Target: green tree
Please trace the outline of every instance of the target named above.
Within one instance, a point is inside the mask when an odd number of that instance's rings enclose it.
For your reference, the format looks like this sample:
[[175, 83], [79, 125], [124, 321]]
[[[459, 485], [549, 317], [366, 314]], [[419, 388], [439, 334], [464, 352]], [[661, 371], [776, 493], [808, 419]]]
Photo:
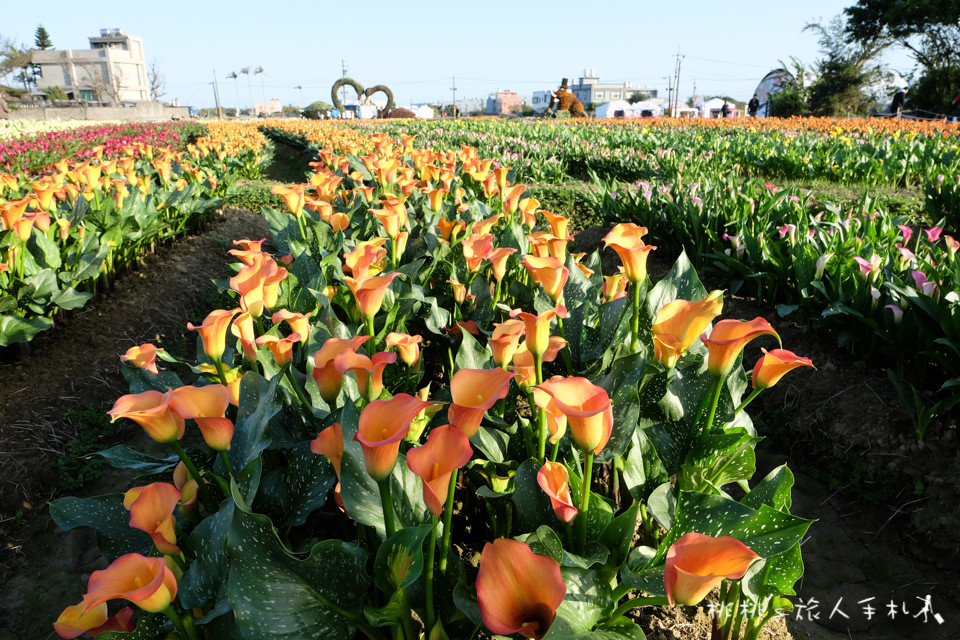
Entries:
[[[805, 84], [806, 69], [798, 59], [790, 58], [794, 69], [791, 73], [792, 80], [782, 85], [779, 90], [770, 94], [768, 98], [768, 115], [775, 117], [789, 117], [808, 113], [807, 91]], [[781, 61], [781, 65], [786, 69], [786, 65]]]
[[41, 23], [36, 29], [34, 42], [36, 49], [45, 50], [52, 49], [53, 45], [52, 41], [47, 31]]
[[303, 117], [310, 119], [319, 119], [321, 113], [324, 114], [333, 108], [329, 103], [322, 101], [315, 101], [303, 109]]
[[287, 118], [296, 118], [301, 116], [301, 111], [298, 107], [290, 106], [283, 106], [281, 113], [282, 117]]
[[519, 114], [522, 117], [529, 117], [535, 115], [536, 113], [535, 109], [531, 105], [523, 104], [520, 109]]
[[55, 101], [63, 101], [68, 100], [68, 96], [64, 90], [64, 89], [58, 86], [48, 87], [49, 88], [44, 89], [44, 93], [48, 100]]
[[911, 102], [914, 107], [942, 113], [950, 111], [950, 101], [960, 88], [957, 83], [960, 78], [960, 0], [858, 0], [857, 4], [844, 10], [848, 18], [847, 32], [860, 43], [872, 38], [890, 37], [909, 50], [921, 68], [919, 79], [915, 81], [911, 91]]
[[803, 30], [819, 33], [820, 52], [824, 57], [816, 63], [817, 77], [811, 84], [808, 93], [808, 101], [811, 114], [819, 116], [845, 116], [866, 115], [879, 97], [870, 94], [869, 87], [878, 85], [881, 74], [879, 65], [874, 62], [881, 52], [896, 42], [891, 36], [882, 36], [862, 41], [851, 41], [846, 30], [846, 21], [838, 15], [827, 25], [816, 23], [807, 24]]
[[628, 97], [628, 103], [633, 104], [645, 101], [651, 97], [647, 93], [640, 91], [635, 91]]

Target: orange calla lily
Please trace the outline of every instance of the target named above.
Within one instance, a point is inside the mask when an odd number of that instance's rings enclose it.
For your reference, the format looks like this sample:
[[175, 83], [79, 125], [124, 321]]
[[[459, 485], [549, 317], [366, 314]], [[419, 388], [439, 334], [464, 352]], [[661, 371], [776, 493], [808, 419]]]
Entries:
[[334, 423], [320, 432], [310, 445], [311, 451], [316, 454], [326, 456], [332, 465], [339, 481], [341, 473], [341, 465], [344, 448], [344, 443], [341, 423]]
[[387, 251], [383, 246], [387, 239], [380, 237], [374, 239], [358, 243], [353, 250], [344, 254], [344, 270], [348, 272], [356, 279], [360, 281], [380, 273], [383, 269], [387, 255]]
[[603, 276], [604, 280], [603, 289], [603, 299], [604, 303], [610, 302], [626, 296], [626, 286], [629, 281], [627, 277], [621, 273], [610, 276]]
[[124, 496], [124, 507], [131, 513], [130, 526], [143, 531], [150, 535], [157, 550], [164, 554], [179, 555], [181, 549], [176, 545], [175, 521], [174, 512], [181, 499], [181, 492], [172, 484], [158, 482], [148, 485], [129, 489]]
[[192, 386], [185, 386], [174, 389], [170, 407], [185, 419], [194, 419], [206, 444], [211, 448], [218, 451], [229, 451], [234, 431], [234, 424], [225, 415], [227, 408], [232, 401], [232, 393], [229, 387], [219, 384], [211, 384], [202, 387]]
[[431, 430], [425, 445], [410, 450], [407, 454], [407, 463], [411, 471], [423, 480], [423, 495], [425, 504], [434, 516], [441, 516], [447, 498], [452, 474], [470, 460], [473, 452], [466, 434], [450, 425], [445, 425]]
[[519, 318], [525, 323], [526, 349], [535, 356], [543, 355], [549, 347], [550, 333], [550, 322], [555, 317], [565, 318], [567, 314], [566, 308], [562, 305], [557, 305], [554, 309], [545, 311], [538, 315], [523, 312], [519, 309], [515, 309], [510, 312], [510, 318]]
[[525, 543], [507, 539], [497, 539], [485, 545], [481, 555], [476, 583], [479, 606], [483, 623], [493, 634], [506, 635], [518, 633], [528, 638], [540, 639], [544, 637], [554, 621], [557, 609], [565, 598], [566, 592], [559, 565], [552, 558], [536, 555]]
[[163, 351], [154, 345], [149, 343], [129, 348], [121, 358], [122, 361], [127, 362], [136, 367], [147, 370], [156, 375], [159, 373], [156, 363], [158, 351]]
[[412, 419], [430, 403], [408, 394], [399, 394], [388, 400], [374, 400], [364, 407], [359, 419], [358, 430], [354, 439], [360, 443], [363, 450], [365, 466], [371, 477], [378, 481], [387, 479], [396, 463], [400, 444], [409, 430]]
[[468, 437], [472, 437], [478, 430], [485, 411], [490, 408], [499, 400], [507, 396], [510, 382], [516, 375], [501, 368], [493, 369], [461, 369], [454, 374], [450, 387], [452, 403], [448, 409], [448, 419], [451, 425], [463, 431]]
[[335, 366], [335, 358], [341, 353], [348, 350], [356, 351], [370, 336], [358, 336], [350, 339], [332, 338], [328, 339], [314, 356], [314, 367], [311, 374], [317, 385], [321, 396], [328, 405], [333, 407], [341, 388], [343, 375]]
[[413, 366], [419, 362], [420, 354], [419, 344], [424, 340], [420, 335], [412, 336], [407, 334], [395, 332], [390, 332], [386, 337], [386, 346], [389, 348], [396, 347], [401, 358], [407, 366]]
[[154, 390], [149, 390], [138, 394], [128, 394], [120, 397], [108, 413], [114, 421], [120, 418], [128, 418], [139, 424], [151, 438], [158, 442], [165, 443], [175, 442], [182, 438], [185, 428], [185, 424], [183, 418], [169, 407], [173, 394], [172, 389], [164, 393]]
[[493, 227], [496, 226], [503, 217], [503, 214], [495, 214], [473, 224], [473, 234], [478, 235], [484, 235], [489, 234]]
[[543, 210], [541, 212], [547, 220], [552, 230], [552, 235], [558, 238], [568, 238], [568, 231], [569, 219], [557, 214]]
[[669, 604], [696, 605], [717, 585], [724, 579], [739, 579], [745, 574], [751, 563], [759, 557], [755, 552], [738, 540], [728, 536], [714, 537], [690, 531], [679, 539], [669, 548], [666, 556], [665, 585]]
[[493, 354], [494, 362], [501, 367], [506, 367], [512, 362], [514, 355], [519, 347], [520, 339], [524, 335], [525, 326], [522, 320], [516, 319], [510, 319], [496, 325], [489, 341]]
[[507, 259], [518, 250], [516, 248], [502, 247], [493, 250], [489, 253], [488, 258], [492, 265], [494, 277], [498, 282], [503, 280], [506, 273]]
[[[547, 422], [547, 430], [550, 435], [549, 440], [552, 444], [557, 443], [562, 437], [566, 431], [567, 425], [567, 417], [561, 410], [551, 395], [537, 386], [532, 389], [535, 404], [540, 408], [544, 409]], [[549, 381], [561, 380], [563, 376], [556, 376]]]
[[[669, 367], [673, 366], [680, 354], [688, 349], [713, 320], [721, 313], [723, 304], [723, 291], [715, 290], [699, 301], [675, 300], [663, 306], [657, 313], [651, 328], [658, 354], [657, 359]], [[661, 345], [665, 348], [661, 354]]]
[[566, 523], [572, 522], [577, 517], [578, 509], [574, 506], [568, 482], [568, 472], [564, 465], [556, 462], [546, 461], [537, 476], [538, 484], [551, 500], [551, 504], [558, 519]]
[[101, 633], [108, 631], [130, 632], [134, 630], [133, 618], [134, 610], [130, 607], [124, 607], [114, 616], [108, 619], [108, 607], [106, 601], [88, 610], [83, 609], [85, 603], [81, 602], [64, 610], [54, 625], [55, 632], [63, 638], [71, 639], [86, 634], [95, 637]]
[[764, 355], [758, 360], [753, 370], [752, 385], [755, 389], [763, 389], [773, 386], [788, 372], [802, 366], [814, 366], [809, 358], [798, 356], [790, 351], [783, 349], [774, 349], [769, 352], [765, 349], [761, 349]]
[[241, 350], [244, 358], [251, 362], [256, 362], [257, 358], [256, 335], [252, 316], [247, 312], [238, 313], [230, 325], [230, 330], [233, 335], [238, 338]]
[[569, 275], [569, 271], [558, 258], [550, 256], [545, 257], [527, 256], [521, 262], [529, 273], [534, 282], [542, 286], [545, 292], [555, 304], [558, 304], [563, 295], [563, 288]]
[[167, 608], [176, 596], [177, 584], [173, 573], [162, 557], [148, 558], [139, 554], [126, 554], [118, 558], [105, 569], [93, 572], [88, 583], [88, 590], [83, 599], [85, 608], [90, 609], [113, 599], [123, 599], [129, 601], [148, 612], [160, 612]]
[[[527, 343], [523, 342], [519, 346], [513, 358], [513, 365], [509, 368], [518, 375], [516, 382], [522, 388], [526, 389], [536, 384], [535, 358], [528, 349]], [[547, 348], [541, 356], [544, 363], [553, 362], [560, 351], [567, 345], [567, 341], [558, 336], [549, 336]]]
[[489, 234], [479, 234], [475, 233], [463, 240], [462, 247], [463, 253], [468, 269], [472, 273], [478, 271], [481, 265], [490, 255], [493, 249], [493, 235]]
[[581, 377], [569, 377], [542, 383], [537, 387], [551, 396], [556, 404], [557, 408], [567, 416], [569, 429], [574, 440], [582, 450], [596, 454], [600, 453], [609, 439], [612, 430], [613, 420], [611, 401], [606, 391], [602, 388]]
[[292, 360], [293, 346], [302, 341], [299, 334], [295, 333], [283, 338], [268, 334], [261, 336], [256, 339], [256, 344], [261, 346], [265, 345], [270, 349], [275, 361], [278, 366], [284, 366]]
[[200, 335], [203, 344], [204, 352], [213, 362], [221, 361], [225, 347], [226, 333], [237, 310], [228, 310], [218, 309], [209, 313], [201, 325], [196, 326], [191, 323], [186, 324], [188, 329], [197, 331]]
[[298, 218], [302, 215], [305, 199], [305, 191], [306, 185], [301, 184], [290, 187], [286, 187], [282, 185], [276, 185], [272, 187], [271, 192], [274, 195], [278, 195], [283, 199], [291, 214]]
[[372, 358], [351, 350], [346, 350], [336, 356], [334, 360], [334, 365], [341, 374], [352, 371], [356, 378], [359, 391], [366, 397], [371, 399], [379, 397], [383, 389], [383, 372], [387, 364], [395, 363], [397, 357], [396, 353], [381, 352], [375, 353]]
[[276, 324], [283, 322], [287, 323], [292, 333], [299, 334], [301, 343], [307, 342], [311, 333], [310, 319], [311, 313], [304, 314], [296, 313], [285, 309], [281, 309], [272, 314], [272, 322]]
[[650, 251], [657, 248], [643, 243], [642, 237], [647, 233], [647, 229], [632, 223], [619, 223], [603, 239], [604, 243], [615, 250], [620, 257], [623, 264], [625, 274], [632, 284], [636, 284], [646, 279], [647, 273], [647, 259]]
[[387, 290], [394, 279], [400, 275], [396, 271], [388, 275], [371, 277], [360, 282], [350, 277], [343, 277], [354, 296], [361, 314], [368, 319], [374, 317], [380, 309]]
[[763, 335], [771, 335], [779, 338], [778, 334], [765, 319], [758, 317], [750, 321], [742, 321], [733, 319], [720, 321], [714, 326], [709, 338], [701, 335], [701, 339], [708, 349], [708, 370], [716, 377], [724, 377], [731, 371], [737, 358], [747, 343]]

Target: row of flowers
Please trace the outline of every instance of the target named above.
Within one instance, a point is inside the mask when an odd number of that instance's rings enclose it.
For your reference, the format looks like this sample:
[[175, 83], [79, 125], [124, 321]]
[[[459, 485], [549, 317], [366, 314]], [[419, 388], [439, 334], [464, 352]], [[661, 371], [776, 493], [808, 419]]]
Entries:
[[[182, 151], [136, 142], [120, 146], [110, 158], [111, 142], [89, 149], [94, 155], [86, 161], [59, 160], [49, 171], [29, 179], [22, 174], [0, 174], [0, 337], [0, 346], [30, 341], [37, 333], [52, 327], [55, 313], [81, 308], [100, 286], [109, 286], [116, 272], [136, 262], [158, 242], [197, 228], [220, 204], [228, 186], [239, 177], [251, 173], [265, 157], [262, 136], [253, 131], [234, 137], [216, 132], [187, 145]], [[256, 143], [247, 143], [247, 136], [256, 136]]]
[[[0, 121], [0, 140], [7, 140], [33, 134], [55, 132], [76, 129], [90, 125], [88, 120], [55, 120], [51, 121], [37, 120], [17, 120], [7, 119]], [[113, 125], [120, 124], [120, 121], [102, 121], [100, 125]]]
[[[717, 620], [726, 637], [756, 638], [802, 574], [799, 543], [811, 521], [789, 514], [792, 473], [782, 465], [754, 485], [756, 433], [744, 409], [759, 392], [810, 361], [779, 348], [761, 353], [750, 381], [741, 364], [745, 347], [755, 340], [780, 341], [766, 320], [720, 320], [723, 292], [706, 292], [685, 256], [656, 285], [648, 278], [646, 229], [625, 222], [603, 239], [622, 258], [620, 273], [601, 274], [599, 253], [572, 255], [570, 221], [541, 209], [510, 173], [469, 147], [447, 154], [377, 133], [362, 142], [332, 126], [307, 183], [274, 189], [288, 211], [265, 209], [271, 240], [237, 242], [235, 274], [224, 285], [238, 307], [212, 311], [200, 327], [197, 363], [183, 363], [151, 344], [137, 346], [124, 355], [131, 393], [118, 399], [109, 415], [134, 420], [154, 439], [171, 447], [173, 457], [153, 458], [122, 446], [100, 453], [115, 466], [145, 468], [166, 478], [109, 497], [57, 500], [50, 511], [61, 527], [89, 526], [111, 534], [106, 571], [94, 573], [82, 602], [65, 610], [55, 628], [64, 638], [119, 625], [148, 637], [174, 632], [184, 638], [265, 636], [352, 638], [472, 637], [482, 624], [492, 633], [541, 638], [639, 638], [643, 633], [627, 613], [636, 607], [699, 603], [719, 582], [725, 611], [751, 610]], [[149, 615], [112, 617], [101, 607], [112, 599], [132, 602]], [[747, 493], [737, 501], [727, 491], [733, 483]]]

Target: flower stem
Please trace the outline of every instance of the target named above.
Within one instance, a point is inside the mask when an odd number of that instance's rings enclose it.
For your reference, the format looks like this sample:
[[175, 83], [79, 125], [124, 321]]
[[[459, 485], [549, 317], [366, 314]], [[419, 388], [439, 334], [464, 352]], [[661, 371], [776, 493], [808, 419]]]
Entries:
[[763, 390], [759, 388], [754, 388], [750, 394], [736, 409], [734, 413], [735, 416], [745, 409], [748, 404]]
[[170, 605], [162, 611], [172, 622], [177, 630], [181, 637], [190, 640], [198, 640], [191, 624], [188, 629], [181, 617], [176, 611], [172, 605]]
[[192, 477], [197, 481], [198, 487], [198, 493], [203, 504], [209, 513], [215, 513], [217, 510], [217, 502], [214, 497], [210, 492], [209, 488], [201, 475], [199, 470], [186, 452], [177, 441], [172, 441], [170, 445], [178, 456], [184, 463]]
[[221, 461], [222, 461], [228, 474], [231, 478], [235, 478], [233, 471], [232, 466], [229, 461], [226, 451], [220, 451], [219, 453]]
[[454, 496], [458, 478], [459, 470], [457, 470], [452, 473], [445, 506], [443, 523], [444, 525], [441, 546], [441, 554], [439, 564], [441, 572], [445, 573], [446, 571], [450, 541], [451, 531]]
[[390, 482], [390, 475], [385, 478], [377, 481], [380, 494], [385, 526], [385, 532], [387, 539], [397, 532], [396, 521], [393, 506]]
[[214, 358], [214, 364], [221, 384], [228, 387], [228, 383], [226, 379], [223, 363], [219, 358]]
[[432, 521], [433, 527], [430, 533], [427, 552], [425, 584], [426, 616], [426, 633], [428, 637], [435, 624], [436, 616], [434, 606], [434, 574], [438, 524], [439, 520], [438, 516], [433, 516]]
[[704, 434], [709, 434], [712, 430], [718, 406], [720, 394], [725, 377], [716, 377], [714, 383], [714, 385], [711, 391], [711, 395], [710, 404], [707, 413], [706, 421], [703, 424], [700, 432]]
[[372, 356], [376, 351], [376, 334], [374, 324], [374, 318], [372, 315], [365, 318], [366, 327], [370, 339], [367, 344], [368, 355]]
[[[537, 459], [541, 464], [545, 461], [546, 439], [546, 413], [545, 409], [537, 407], [538, 411], [537, 415], [538, 417], [538, 448]], [[535, 376], [536, 384], [539, 385], [543, 383], [543, 371], [542, 373], [543, 363], [542, 354], [534, 354], [535, 368]]]
[[629, 610], [643, 606], [664, 606], [668, 604], [667, 597], [639, 597], [630, 599], [621, 604], [613, 611], [609, 617], [609, 621], [614, 621], [619, 617], [623, 615]]
[[584, 469], [581, 493], [581, 501], [577, 524], [578, 528], [578, 553], [583, 554], [586, 543], [586, 537], [587, 511], [589, 503], [590, 491], [594, 454], [591, 452], [584, 452]]
[[299, 402], [307, 411], [312, 413], [312, 406], [308, 400], [304, 396], [300, 388], [293, 375], [292, 370], [288, 363], [285, 373], [290, 384]]
[[639, 328], [640, 306], [640, 300], [641, 286], [639, 282], [633, 285], [632, 290], [632, 297], [633, 313], [631, 325], [631, 352], [636, 354], [639, 350]]
[[557, 316], [558, 327], [560, 335], [567, 343], [561, 351], [568, 377], [573, 375], [573, 367], [570, 352], [569, 343], [566, 338], [563, 321], [561, 317]]

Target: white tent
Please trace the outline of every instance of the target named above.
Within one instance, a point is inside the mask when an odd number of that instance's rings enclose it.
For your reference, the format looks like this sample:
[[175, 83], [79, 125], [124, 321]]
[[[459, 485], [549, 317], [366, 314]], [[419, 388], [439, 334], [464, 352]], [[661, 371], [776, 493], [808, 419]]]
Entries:
[[606, 118], [634, 118], [656, 116], [661, 116], [663, 112], [661, 107], [651, 102], [645, 101], [632, 104], [622, 100], [616, 100], [604, 104], [598, 107], [596, 111], [596, 117], [601, 119]]
[[418, 119], [430, 119], [434, 118], [434, 113], [433, 108], [428, 105], [422, 105], [418, 107], [412, 107], [414, 106], [408, 107], [415, 115]]
[[[719, 118], [724, 102], [723, 98], [714, 98], [704, 102], [703, 109], [703, 117], [710, 118]], [[738, 116], [738, 111], [736, 105], [733, 103], [728, 103], [728, 117], [732, 117], [734, 118]]]

